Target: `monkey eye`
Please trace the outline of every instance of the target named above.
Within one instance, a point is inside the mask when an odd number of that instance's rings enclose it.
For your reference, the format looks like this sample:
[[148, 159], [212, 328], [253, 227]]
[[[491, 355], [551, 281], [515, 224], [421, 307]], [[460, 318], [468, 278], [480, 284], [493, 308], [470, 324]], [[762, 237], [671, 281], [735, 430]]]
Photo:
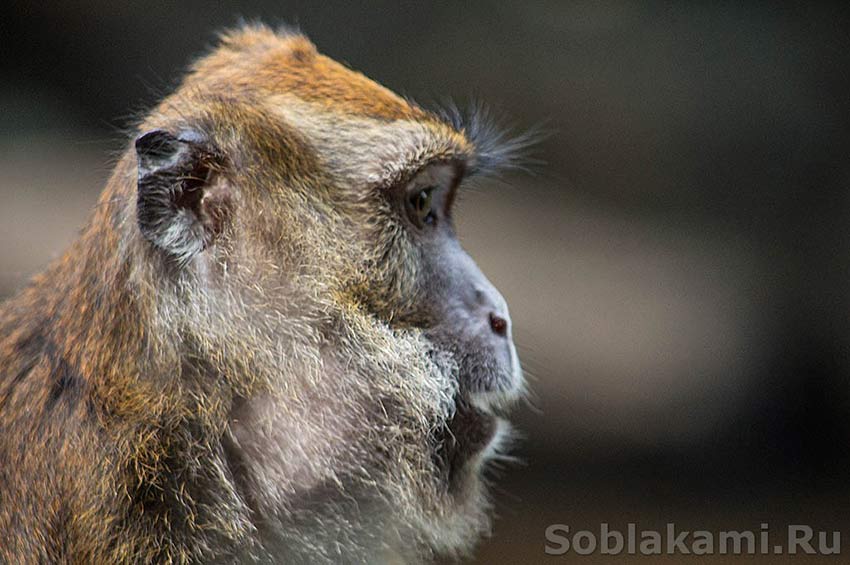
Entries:
[[427, 187], [416, 191], [409, 195], [407, 202], [408, 213], [412, 222], [420, 227], [427, 225], [433, 224], [436, 218], [433, 209], [432, 200], [432, 194], [435, 187]]

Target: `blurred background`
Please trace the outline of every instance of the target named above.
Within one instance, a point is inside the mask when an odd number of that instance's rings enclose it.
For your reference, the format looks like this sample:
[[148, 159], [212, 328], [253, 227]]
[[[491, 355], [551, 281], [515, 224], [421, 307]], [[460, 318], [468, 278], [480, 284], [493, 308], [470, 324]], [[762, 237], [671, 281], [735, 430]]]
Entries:
[[[417, 100], [482, 98], [518, 129], [543, 123], [552, 134], [535, 153], [545, 164], [534, 173], [475, 183], [462, 197], [458, 215], [461, 240], [511, 304], [516, 338], [534, 395], [515, 419], [525, 439], [516, 447], [521, 463], [500, 469], [495, 488], [498, 514], [494, 535], [476, 554], [479, 563], [539, 563], [680, 562], [681, 557], [546, 556], [544, 530], [553, 522], [598, 532], [602, 522], [623, 530], [629, 521], [644, 529], [758, 530], [766, 522], [781, 542], [787, 523], [843, 532], [850, 545], [850, 197], [850, 99], [850, 20], [838, 4], [779, 4], [580, 2], [353, 3], [347, 2], [77, 2], [4, 3], [0, 15], [0, 295], [6, 298], [64, 249], [84, 221], [126, 139], [120, 133], [135, 113], [151, 106], [214, 39], [216, 31], [244, 17], [298, 25], [328, 55]], [[812, 557], [768, 556], [761, 563], [810, 562]], [[752, 560], [717, 556], [712, 563]]]

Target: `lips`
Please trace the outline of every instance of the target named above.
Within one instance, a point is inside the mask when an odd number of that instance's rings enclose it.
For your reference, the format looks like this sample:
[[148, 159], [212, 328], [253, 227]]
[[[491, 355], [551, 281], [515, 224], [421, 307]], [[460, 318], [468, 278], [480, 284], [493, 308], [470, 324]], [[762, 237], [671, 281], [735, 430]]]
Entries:
[[484, 345], [459, 347], [456, 342], [448, 348], [459, 361], [458, 388], [455, 398], [455, 411], [452, 417], [434, 436], [434, 460], [450, 491], [460, 492], [465, 479], [475, 474], [481, 463], [487, 459], [485, 452], [494, 443], [504, 416], [522, 395], [523, 385], [522, 371], [512, 342], [508, 342], [504, 348], [489, 348]]

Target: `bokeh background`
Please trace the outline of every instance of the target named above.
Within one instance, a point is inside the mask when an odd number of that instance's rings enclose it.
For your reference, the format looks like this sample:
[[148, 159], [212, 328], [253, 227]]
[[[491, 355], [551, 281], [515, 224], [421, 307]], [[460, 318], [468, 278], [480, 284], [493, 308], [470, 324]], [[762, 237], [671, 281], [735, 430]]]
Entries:
[[[682, 557], [545, 556], [544, 531], [549, 523], [597, 531], [603, 521], [623, 530], [629, 521], [648, 529], [675, 522], [680, 529], [753, 530], [768, 522], [779, 540], [788, 523], [841, 531], [850, 546], [850, 315], [850, 104], [850, 20], [839, 4], [562, 2], [370, 3], [326, 2], [77, 2], [4, 2], [0, 17], [0, 297], [6, 297], [63, 250], [85, 220], [125, 139], [122, 129], [172, 85], [189, 62], [240, 16], [299, 25], [324, 52], [415, 100], [484, 98], [506, 122], [520, 128], [542, 124], [551, 134], [535, 151], [542, 164], [534, 173], [475, 183], [462, 197], [458, 214], [461, 240], [511, 304], [517, 341], [534, 393], [515, 418], [525, 438], [515, 451], [521, 462], [498, 471], [496, 532], [475, 556], [479, 563], [538, 563], [680, 562]], [[803, 563], [814, 558], [768, 556], [763, 563]], [[743, 562], [751, 559], [717, 556], [712, 562]]]

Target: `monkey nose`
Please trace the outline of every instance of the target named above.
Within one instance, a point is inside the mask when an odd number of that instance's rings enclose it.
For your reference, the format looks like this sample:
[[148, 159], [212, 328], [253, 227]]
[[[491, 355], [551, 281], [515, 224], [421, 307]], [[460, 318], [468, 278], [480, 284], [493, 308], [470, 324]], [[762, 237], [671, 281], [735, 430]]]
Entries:
[[490, 312], [489, 317], [490, 327], [494, 333], [501, 337], [506, 337], [508, 328], [508, 321], [504, 318], [500, 316], [493, 312]]

